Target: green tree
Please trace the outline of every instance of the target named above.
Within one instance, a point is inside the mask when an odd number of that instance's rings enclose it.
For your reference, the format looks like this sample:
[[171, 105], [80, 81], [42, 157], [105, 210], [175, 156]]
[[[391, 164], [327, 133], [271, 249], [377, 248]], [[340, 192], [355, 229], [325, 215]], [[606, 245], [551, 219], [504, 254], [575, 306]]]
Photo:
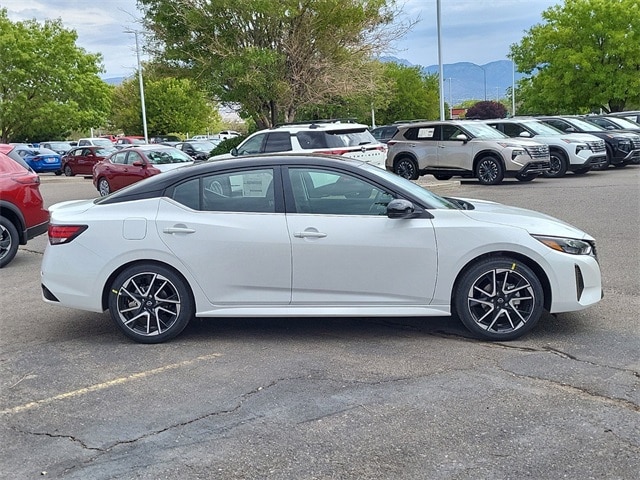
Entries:
[[300, 110], [300, 120], [323, 118], [353, 118], [368, 124], [372, 124], [372, 108], [375, 115], [375, 123], [379, 125], [405, 119], [435, 119], [439, 117], [438, 76], [422, 73], [420, 67], [410, 67], [391, 62], [382, 63], [375, 61], [370, 70], [373, 74], [370, 80], [374, 86], [366, 92], [345, 97], [338, 96], [323, 104], [316, 105]]
[[103, 123], [109, 111], [110, 95], [110, 86], [101, 80], [99, 75], [102, 71], [100, 55], [87, 53], [76, 45], [77, 35], [75, 31], [64, 29], [59, 20], [45, 22], [41, 24], [33, 20], [13, 22], [8, 19], [6, 9], [0, 9], [0, 141], [38, 141], [65, 137], [71, 130], [92, 128]]
[[511, 45], [511, 58], [517, 63], [518, 70], [530, 76], [520, 81], [520, 94], [518, 111], [522, 113], [578, 113], [592, 110], [621, 111], [629, 104], [638, 104], [640, 96], [640, 2], [636, 0], [565, 0], [564, 4], [551, 7], [543, 12], [542, 17], [545, 22], [531, 27], [519, 44]]
[[[215, 105], [208, 100], [204, 92], [190, 79], [167, 77], [159, 78], [151, 71], [149, 75], [145, 75], [143, 79], [148, 136], [154, 136], [177, 132], [182, 134], [206, 131], [213, 131], [219, 128], [222, 121]], [[131, 135], [140, 135], [144, 133], [138, 76], [127, 79], [114, 89], [111, 122], [117, 129]]]
[[378, 124], [390, 123], [398, 120], [421, 119], [439, 119], [439, 95], [438, 76], [434, 74], [424, 74], [419, 67], [409, 67], [394, 63], [386, 63], [384, 76], [386, 80], [384, 84], [389, 86], [388, 94], [389, 98], [387, 106], [376, 109], [376, 120]]
[[298, 108], [321, 104], [338, 96], [343, 98], [372, 88], [369, 58], [408, 28], [409, 24], [393, 23], [399, 11], [394, 0], [214, 0], [203, 2], [184, 0], [138, 0], [145, 13], [145, 24], [156, 40], [154, 51], [172, 66], [190, 69], [194, 76], [207, 83], [210, 90], [221, 101], [241, 104], [245, 113], [253, 118], [260, 129], [277, 122], [294, 120]]

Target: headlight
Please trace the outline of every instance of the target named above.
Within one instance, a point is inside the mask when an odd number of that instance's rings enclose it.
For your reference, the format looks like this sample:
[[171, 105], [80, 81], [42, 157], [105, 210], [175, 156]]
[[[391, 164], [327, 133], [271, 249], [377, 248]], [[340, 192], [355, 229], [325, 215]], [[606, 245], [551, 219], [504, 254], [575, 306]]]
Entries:
[[556, 237], [536, 235], [531, 235], [536, 239], [554, 250], [570, 254], [579, 255], [593, 255], [593, 250], [592, 246], [589, 242], [581, 240], [569, 238]]

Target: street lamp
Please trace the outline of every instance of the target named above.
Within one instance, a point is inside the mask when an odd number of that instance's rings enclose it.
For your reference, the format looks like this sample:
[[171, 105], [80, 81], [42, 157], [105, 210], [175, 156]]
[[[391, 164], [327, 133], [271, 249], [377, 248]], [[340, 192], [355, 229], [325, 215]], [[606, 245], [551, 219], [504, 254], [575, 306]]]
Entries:
[[486, 69], [480, 65], [474, 64], [476, 66], [482, 70], [483, 71], [484, 91], [484, 99], [486, 102], [487, 98], [487, 86]]
[[140, 93], [141, 101], [141, 108], [143, 127], [145, 143], [148, 143], [148, 135], [146, 114], [145, 99], [144, 92], [142, 71], [142, 67], [140, 59], [140, 55], [138, 39], [138, 32], [133, 30], [125, 30], [126, 33], [133, 33], [135, 37], [137, 62], [139, 82]]
[[451, 89], [452, 77], [449, 77], [445, 80], [448, 80], [449, 84], [449, 89], [448, 93], [449, 101], [449, 111], [450, 117], [448, 118], [452, 119], [452, 109], [453, 111], [452, 102]]

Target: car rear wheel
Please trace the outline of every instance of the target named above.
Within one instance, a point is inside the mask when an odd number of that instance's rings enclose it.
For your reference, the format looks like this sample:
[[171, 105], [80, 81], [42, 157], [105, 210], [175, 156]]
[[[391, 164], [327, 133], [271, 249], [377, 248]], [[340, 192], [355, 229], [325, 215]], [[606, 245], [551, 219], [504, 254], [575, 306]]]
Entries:
[[414, 160], [408, 157], [402, 157], [395, 161], [394, 168], [394, 173], [404, 178], [411, 180], [415, 180], [419, 177], [417, 164]]
[[194, 302], [189, 288], [185, 280], [169, 268], [156, 264], [139, 264], [127, 268], [117, 276], [111, 286], [109, 296], [109, 307], [111, 318], [125, 335], [140, 343], [159, 343], [172, 339], [182, 332], [194, 314]]
[[69, 176], [74, 176], [74, 174], [70, 166], [65, 164], [64, 171], [65, 176], [71, 177]]
[[101, 178], [98, 183], [98, 189], [100, 196], [104, 196], [108, 195], [111, 191], [110, 186], [106, 178]]
[[481, 184], [486, 185], [496, 185], [501, 183], [504, 178], [504, 169], [501, 162], [493, 156], [489, 156], [481, 159], [478, 163], [476, 169], [476, 176]]
[[550, 170], [544, 174], [545, 177], [552, 178], [559, 178], [564, 176], [568, 168], [568, 160], [564, 152], [554, 150], [550, 152]]
[[19, 244], [19, 236], [18, 231], [13, 223], [8, 219], [4, 217], [0, 217], [0, 268], [4, 267], [13, 260], [17, 252]]
[[508, 257], [497, 257], [480, 261], [463, 272], [460, 277], [454, 292], [453, 306], [455, 312], [467, 328], [475, 335], [481, 338], [491, 340], [511, 340], [517, 338], [533, 328], [540, 318], [544, 308], [543, 290], [539, 279], [531, 269], [519, 261]]

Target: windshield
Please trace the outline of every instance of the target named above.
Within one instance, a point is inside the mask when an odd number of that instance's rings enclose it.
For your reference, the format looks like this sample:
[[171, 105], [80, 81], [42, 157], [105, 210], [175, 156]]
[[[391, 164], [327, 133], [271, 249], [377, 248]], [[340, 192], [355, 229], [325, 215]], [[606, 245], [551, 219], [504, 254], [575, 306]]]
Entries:
[[56, 152], [50, 149], [46, 148], [40, 148], [40, 149], [36, 151], [31, 152], [35, 155], [58, 155]]
[[193, 162], [192, 158], [183, 152], [177, 149], [171, 148], [169, 149], [165, 149], [151, 150], [146, 152], [146, 156], [150, 163], [155, 164], [163, 164], [180, 163]]
[[451, 209], [460, 209], [451, 202], [412, 182], [391, 172], [382, 169], [369, 164], [366, 164], [361, 167], [368, 171], [410, 192], [413, 196], [417, 197], [420, 201], [430, 208]]
[[216, 146], [213, 142], [205, 141], [201, 142], [195, 142], [191, 144], [196, 151], [209, 153], [211, 151], [216, 148]]
[[553, 136], [562, 135], [563, 133], [562, 131], [544, 123], [539, 121], [532, 121], [528, 122], [525, 122], [525, 125], [533, 131], [537, 135], [549, 136]]
[[572, 119], [567, 119], [572, 125], [584, 131], [605, 131], [607, 130], [595, 124], [593, 124], [584, 120], [579, 119], [575, 118], [570, 118]]
[[95, 154], [99, 156], [107, 156], [117, 150], [115, 147], [101, 147], [97, 149], [95, 149]]
[[617, 125], [621, 128], [628, 129], [636, 129], [636, 130], [640, 128], [640, 124], [637, 123], [632, 121], [625, 118], [611, 117], [607, 117], [611, 122], [616, 124]]
[[488, 125], [481, 123], [470, 122], [466, 123], [460, 124], [460, 127], [464, 128], [468, 132], [475, 138], [484, 139], [500, 139], [509, 138], [508, 136]]

